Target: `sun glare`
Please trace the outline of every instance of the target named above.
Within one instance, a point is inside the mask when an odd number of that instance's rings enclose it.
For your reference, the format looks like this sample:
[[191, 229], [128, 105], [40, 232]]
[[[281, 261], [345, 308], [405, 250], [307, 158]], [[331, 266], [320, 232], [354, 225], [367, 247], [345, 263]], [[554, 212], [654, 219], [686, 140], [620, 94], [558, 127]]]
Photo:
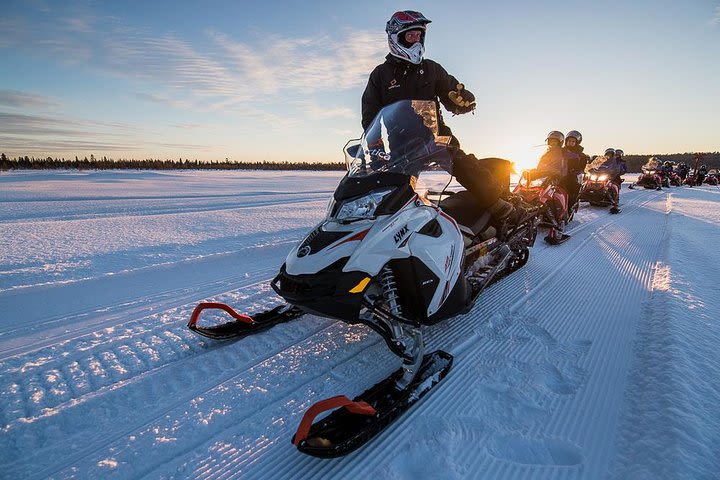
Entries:
[[514, 166], [515, 172], [519, 174], [524, 170], [531, 169], [536, 167], [540, 157], [544, 151], [544, 145], [538, 147], [520, 148], [516, 148], [505, 153], [503, 157], [513, 162]]

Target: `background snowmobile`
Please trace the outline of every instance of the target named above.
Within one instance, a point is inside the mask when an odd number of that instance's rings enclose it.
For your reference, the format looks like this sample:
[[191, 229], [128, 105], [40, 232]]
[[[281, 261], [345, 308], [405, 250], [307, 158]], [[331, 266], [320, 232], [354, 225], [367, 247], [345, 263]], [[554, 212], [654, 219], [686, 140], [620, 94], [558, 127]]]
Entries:
[[616, 161], [605, 156], [597, 156], [589, 166], [587, 166], [583, 184], [579, 194], [579, 201], [584, 202], [588, 202], [593, 206], [611, 206], [610, 213], [620, 213], [619, 204], [620, 190], [618, 185], [614, 180], [619, 173]]
[[[478, 295], [491, 283], [526, 264], [537, 233], [537, 212], [527, 205], [527, 214], [514, 224], [491, 225], [489, 213], [479, 210], [471, 194], [461, 191], [435, 203], [415, 191], [415, 181], [421, 170], [432, 163], [447, 166], [451, 163], [450, 138], [438, 136], [437, 104], [432, 101], [401, 101], [382, 109], [357, 143], [344, 148], [349, 171], [335, 190], [326, 217], [290, 252], [271, 286], [289, 304], [255, 317], [237, 314], [229, 306], [211, 303], [198, 305], [188, 326], [197, 333], [213, 338], [241, 336], [308, 313], [366, 325], [382, 336], [390, 350], [403, 360], [399, 370], [352, 400], [341, 395], [318, 402], [307, 411], [292, 441], [300, 452], [319, 457], [335, 457], [354, 451], [386, 427], [437, 384], [451, 368], [453, 356], [441, 350], [426, 354], [421, 328], [469, 311]], [[231, 323], [208, 327], [199, 325], [200, 312], [207, 308], [221, 308], [237, 319]], [[335, 411], [314, 424], [316, 415], [329, 410]], [[510, 201], [520, 204], [522, 199], [511, 196]]]
[[716, 186], [720, 183], [720, 172], [716, 169], [711, 169], [705, 178], [704, 183], [711, 185]]
[[688, 174], [688, 169], [687, 165], [683, 162], [679, 163], [673, 168], [674, 172], [680, 177], [681, 186], [684, 182]]
[[682, 185], [683, 180], [674, 169], [666, 173], [666, 177], [667, 181], [670, 186], [678, 186], [678, 187]]
[[652, 188], [658, 190], [662, 190], [663, 179], [661, 165], [659, 161], [651, 157], [646, 164], [642, 166], [642, 173], [636, 182], [628, 188], [634, 188], [634, 186], [640, 186], [648, 189]]
[[696, 186], [697, 184], [697, 174], [696, 170], [693, 170], [688, 173], [683, 183], [685, 185], [691, 186]]
[[543, 240], [552, 245], [558, 245], [568, 240], [570, 236], [562, 232], [572, 219], [577, 209], [577, 204], [568, 210], [568, 192], [560, 184], [560, 177], [554, 172], [536, 169], [523, 171], [513, 193], [520, 196], [524, 201], [537, 207], [540, 213], [540, 219], [539, 226], [548, 228], [548, 233]]

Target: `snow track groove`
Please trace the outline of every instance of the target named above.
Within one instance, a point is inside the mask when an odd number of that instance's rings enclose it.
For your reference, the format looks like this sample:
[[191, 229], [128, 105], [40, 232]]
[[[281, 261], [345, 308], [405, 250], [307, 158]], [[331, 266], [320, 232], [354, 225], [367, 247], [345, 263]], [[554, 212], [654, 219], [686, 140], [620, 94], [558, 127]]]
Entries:
[[[204, 460], [198, 453], [188, 453], [188, 464], [197, 465], [199, 470], [189, 471], [181, 467], [180, 475], [199, 475], [211, 462], [213, 466], [203, 478], [232, 478], [249, 473], [242, 466], [253, 466], [253, 476], [279, 475], [280, 477], [301, 474], [314, 478], [311, 472], [304, 472], [303, 465], [312, 470], [317, 468], [316, 460], [290, 455], [268, 455], [267, 451], [261, 459], [252, 459], [258, 452], [252, 448], [257, 438], [266, 438], [269, 443], [263, 448], [293, 448], [287, 444], [291, 434], [305, 408], [318, 399], [338, 393], [356, 394], [369, 384], [384, 376], [395, 368], [397, 363], [376, 340], [370, 347], [375, 355], [369, 355], [383, 366], [381, 371], [376, 371], [375, 379], [359, 385], [354, 381], [354, 376], [338, 369], [352, 368], [346, 364], [336, 364], [334, 360], [328, 363], [334, 375], [328, 380], [324, 379], [327, 370], [315, 377], [315, 387], [307, 391], [296, 390], [293, 398], [308, 398], [290, 411], [286, 411], [281, 434], [270, 437], [262, 433], [253, 437], [253, 425], [257, 422], [231, 422], [234, 426], [223, 432], [223, 437], [235, 431], [231, 438], [245, 439], [242, 443], [246, 449], [238, 447], [227, 449], [230, 458], [224, 458], [226, 467], [219, 465], [216, 457], [212, 455]], [[564, 363], [569, 363], [571, 367], [590, 345], [581, 341], [560, 346], [546, 330], [533, 326], [533, 322], [517, 321], [523, 327], [513, 326], [513, 321], [505, 321], [502, 316], [496, 323], [485, 329], [468, 320], [469, 316], [451, 321], [451, 325], [439, 325], [432, 329], [429, 348], [439, 345], [447, 347], [450, 342], [450, 351], [454, 351], [452, 346], [466, 344], [467, 333], [482, 331], [482, 334], [496, 340], [485, 347], [489, 353], [502, 351], [504, 341], [520, 345], [528, 343], [528, 331], [535, 333], [536, 350], [541, 352], [550, 348], [563, 352], [567, 357]], [[571, 393], [576, 387], [582, 375], [578, 375], [577, 368], [567, 368], [569, 381], [564, 377], [561, 368], [566, 368], [558, 361], [560, 368], [545, 364], [541, 368], [547, 380], [544, 389], [550, 392], [558, 391]], [[532, 283], [532, 279], [524, 278], [522, 269], [487, 291], [486, 300], [490, 303], [497, 303], [497, 310], [502, 310], [501, 305], [507, 305], [507, 293], [517, 289], [515, 284]], [[579, 458], [576, 449], [561, 442], [557, 442], [551, 452], [570, 463], [570, 460]], [[387, 445], [380, 446], [380, 441], [353, 455], [377, 455], [383, 457], [377, 450], [392, 451]], [[341, 458], [331, 470], [321, 469], [317, 472], [317, 476], [331, 474], [347, 461]], [[274, 414], [264, 411], [258, 412], [260, 418], [279, 418], [283, 415], [282, 410]], [[285, 457], [282, 461], [267, 466], [268, 470], [260, 468], [260, 464], [270, 461], [269, 457]], [[205, 445], [209, 452], [217, 453], [214, 441], [211, 436]], [[335, 384], [337, 379], [350, 378], [350, 382], [344, 386], [339, 384], [328, 387], [328, 383]], [[533, 295], [524, 294], [524, 298], [517, 299], [515, 304], [522, 305]], [[400, 428], [402, 423], [392, 427], [383, 436], [395, 438], [390, 432]], [[164, 471], [161, 464], [148, 477], [152, 477]], [[557, 266], [557, 259], [549, 258], [545, 263]], [[457, 369], [453, 369], [446, 382], [450, 382]], [[556, 249], [549, 249], [553, 256], [559, 256]], [[331, 353], [336, 361], [341, 351]], [[553, 267], [553, 274], [560, 272], [561, 268]], [[532, 372], [532, 366], [525, 366], [526, 372]], [[347, 474], [360, 473], [342, 469]], [[438, 394], [434, 394], [427, 398], [431, 401]], [[108, 453], [118, 451], [114, 448], [109, 448]], [[489, 293], [496, 291], [494, 300]], [[527, 373], [528, 378], [534, 378], [532, 373]], [[245, 434], [247, 428], [251, 428], [251, 433]], [[515, 448], [524, 449], [524, 443]], [[498, 360], [501, 364], [504, 357], [500, 356]], [[239, 405], [243, 404], [242, 399], [237, 399]], [[539, 271], [538, 276], [548, 274]], [[496, 442], [503, 443], [502, 438]], [[627, 212], [632, 211], [626, 206]]]
[[[605, 478], [618, 455], [616, 437], [624, 421], [620, 416], [625, 396], [607, 385], [624, 389], [632, 360], [637, 327], [646, 313], [659, 258], [670, 234], [663, 234], [670, 198], [665, 191], [623, 191], [623, 213], [611, 217], [605, 209], [582, 208], [568, 232], [574, 237], [561, 247], [546, 246], [539, 237], [526, 266], [485, 291], [471, 313], [426, 329], [427, 351], [441, 348], [455, 355], [455, 366], [438, 388], [366, 447], [346, 457], [325, 462], [298, 454], [289, 441], [306, 408], [316, 401], [336, 394], [356, 395], [400, 365], [377, 335], [366, 328], [308, 316], [235, 343], [215, 343], [188, 332], [184, 326], [197, 300], [212, 299], [253, 310], [268, 302], [266, 280], [278, 266], [280, 255], [267, 255], [257, 261], [249, 277], [229, 273], [188, 288], [173, 286], [110, 305], [105, 313], [96, 308], [83, 308], [36, 320], [38, 333], [71, 318], [79, 328], [27, 342], [20, 329], [9, 329], [0, 339], [0, 433], [11, 442], [0, 457], [8, 476], [34, 478], [368, 478], [464, 478], [481, 476], [489, 478]], [[631, 443], [638, 435], [627, 427], [621, 441]]]

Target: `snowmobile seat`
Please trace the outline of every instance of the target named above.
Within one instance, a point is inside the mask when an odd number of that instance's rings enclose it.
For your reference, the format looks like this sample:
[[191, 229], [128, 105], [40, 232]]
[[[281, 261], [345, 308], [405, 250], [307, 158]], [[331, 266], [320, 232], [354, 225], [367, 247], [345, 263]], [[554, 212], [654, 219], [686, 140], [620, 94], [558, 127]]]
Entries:
[[456, 221], [461, 231], [471, 238], [480, 237], [479, 240], [485, 240], [496, 235], [496, 230], [490, 223], [490, 213], [485, 209], [478, 206], [477, 201], [467, 190], [458, 192], [443, 200], [439, 203], [439, 207]]

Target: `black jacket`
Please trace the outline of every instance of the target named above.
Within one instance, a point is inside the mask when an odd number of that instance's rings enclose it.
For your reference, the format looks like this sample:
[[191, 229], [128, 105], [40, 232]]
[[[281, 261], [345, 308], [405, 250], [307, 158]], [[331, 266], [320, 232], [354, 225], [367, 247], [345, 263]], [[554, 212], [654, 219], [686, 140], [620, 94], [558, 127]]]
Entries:
[[[450, 111], [455, 113], [458, 107], [448, 97], [449, 92], [455, 90], [459, 82], [439, 64], [429, 59], [422, 60], [420, 64], [413, 64], [388, 54], [385, 62], [377, 66], [370, 75], [368, 83], [362, 96], [362, 123], [363, 131], [367, 128], [381, 108], [401, 100], [433, 100], [437, 99]], [[442, 129], [441, 134], [446, 136], [451, 134], [439, 115], [439, 121]]]
[[568, 146], [562, 147], [566, 150], [576, 154], [578, 158], [571, 161], [568, 166], [571, 171], [580, 173], [584, 171], [586, 165], [590, 163], [591, 159], [588, 155], [584, 153], [584, 149], [581, 145], [577, 145], [574, 147], [570, 147]]

